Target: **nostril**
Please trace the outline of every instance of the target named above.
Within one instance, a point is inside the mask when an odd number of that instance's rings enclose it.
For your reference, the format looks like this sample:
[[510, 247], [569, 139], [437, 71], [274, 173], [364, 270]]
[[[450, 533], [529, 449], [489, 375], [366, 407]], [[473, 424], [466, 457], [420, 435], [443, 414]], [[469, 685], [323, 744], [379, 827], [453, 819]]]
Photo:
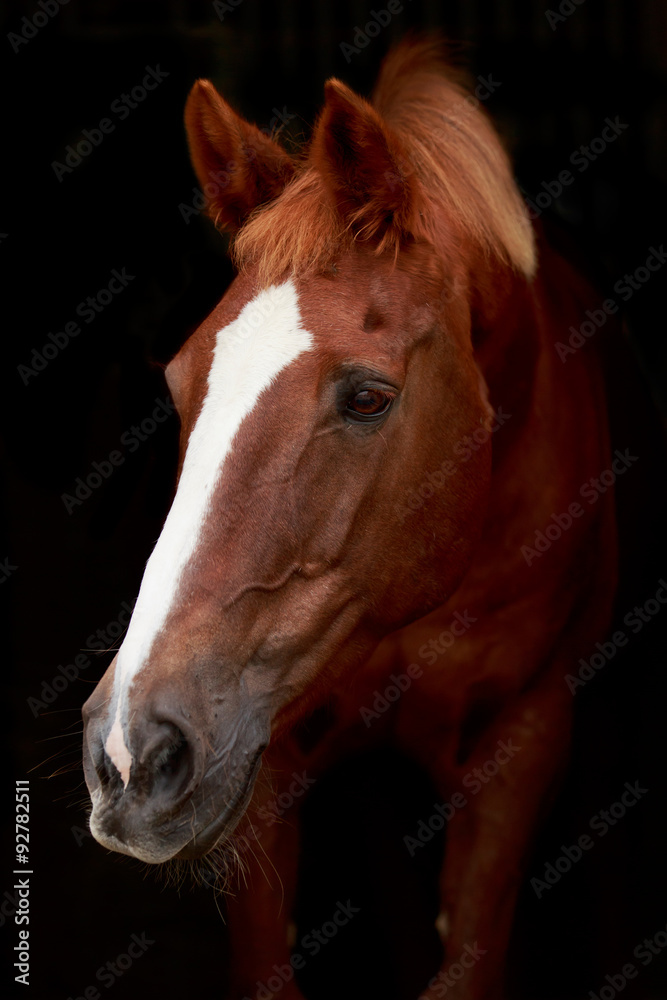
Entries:
[[161, 809], [174, 809], [196, 786], [202, 769], [201, 750], [196, 734], [190, 733], [187, 721], [168, 718], [161, 712], [156, 716], [136, 720], [128, 738], [131, 761], [129, 780], [126, 785], [112, 757], [107, 753], [102, 726], [89, 725], [84, 743], [84, 768], [90, 793], [99, 795], [106, 808], [117, 805], [126, 792], [146, 802], [156, 795], [155, 807]]
[[172, 723], [163, 723], [160, 728], [160, 735], [147, 750], [145, 757], [145, 765], [151, 776], [153, 792], [161, 792], [172, 797], [177, 795], [191, 778], [194, 768], [189, 742], [183, 731]]
[[187, 741], [184, 735], [179, 730], [177, 735], [174, 736], [171, 741], [155, 754], [152, 763], [154, 770], [165, 777], [171, 777], [179, 770], [183, 762], [183, 758], [187, 753]]

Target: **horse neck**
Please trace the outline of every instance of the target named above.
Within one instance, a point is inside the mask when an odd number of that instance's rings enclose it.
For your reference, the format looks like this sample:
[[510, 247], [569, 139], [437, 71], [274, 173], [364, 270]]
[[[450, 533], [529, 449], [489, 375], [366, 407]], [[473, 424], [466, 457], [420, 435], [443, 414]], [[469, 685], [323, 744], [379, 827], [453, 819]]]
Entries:
[[[575, 451], [585, 452], [591, 461], [603, 461], [607, 452], [606, 423], [606, 401], [600, 361], [594, 345], [590, 344], [563, 363], [556, 350], [556, 342], [568, 340], [570, 325], [579, 325], [586, 306], [596, 305], [599, 297], [585, 279], [547, 243], [538, 231], [539, 271], [531, 280], [514, 272], [496, 270], [481, 288], [484, 298], [473, 314], [473, 338], [476, 345], [476, 359], [487, 384], [492, 405], [512, 414], [505, 433], [494, 442], [494, 453], [500, 454], [525, 435], [528, 424], [531, 438], [542, 435], [546, 441], [566, 437], [561, 427], [581, 428], [569, 445]], [[593, 435], [592, 448], [580, 438], [588, 431]], [[538, 420], [540, 410], [552, 413], [551, 420]]]
[[472, 332], [476, 360], [487, 386], [492, 407], [497, 411], [499, 407], [512, 416], [507, 428], [510, 433], [498, 437], [494, 442], [494, 452], [501, 450], [516, 436], [528, 417], [533, 403], [533, 392], [541, 363], [549, 368], [548, 338], [540, 320], [539, 296], [534, 287], [525, 277], [503, 269], [491, 275], [480, 289], [483, 300], [473, 309]]
[[[553, 516], [567, 510], [570, 503], [581, 501], [580, 487], [609, 466], [610, 454], [605, 387], [600, 360], [592, 342], [562, 363], [555, 346], [558, 341], [567, 341], [570, 325], [580, 325], [585, 308], [599, 304], [597, 292], [557, 253], [542, 240], [539, 273], [530, 281], [515, 274], [496, 277], [502, 281], [503, 296], [497, 284], [492, 325], [478, 326], [476, 358], [489, 389], [490, 400], [496, 412], [501, 406], [505, 419], [493, 437], [493, 474], [489, 522], [485, 533], [490, 534], [489, 556], [510, 571], [512, 562], [521, 567], [520, 551], [507, 551], [505, 536], [531, 543], [537, 530], [544, 530]], [[556, 583], [561, 567], [564, 573], [580, 540], [578, 527], [560, 540], [557, 548], [559, 569], [544, 559], [532, 566], [530, 575], [534, 582], [545, 572]], [[608, 539], [612, 530], [613, 502], [610, 495], [591, 507], [584, 503], [587, 515], [577, 524]]]

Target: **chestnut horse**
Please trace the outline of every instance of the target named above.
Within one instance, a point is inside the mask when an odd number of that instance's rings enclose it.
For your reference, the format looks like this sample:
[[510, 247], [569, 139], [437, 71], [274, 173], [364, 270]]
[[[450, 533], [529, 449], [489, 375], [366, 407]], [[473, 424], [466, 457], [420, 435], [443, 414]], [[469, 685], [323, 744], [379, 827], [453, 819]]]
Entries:
[[[92, 801], [91, 830], [101, 845], [151, 863], [201, 857], [245, 832], [258, 842], [245, 855], [249, 886], [229, 902], [232, 998], [251, 997], [290, 961], [291, 914], [298, 866], [298, 811], [304, 787], [340, 756], [371, 744], [388, 743], [425, 767], [446, 803], [446, 849], [440, 887], [445, 962], [422, 997], [492, 998], [503, 996], [503, 969], [523, 863], [567, 760], [572, 699], [565, 677], [609, 624], [616, 577], [616, 528], [611, 491], [598, 492], [589, 484], [612, 466], [602, 374], [590, 345], [562, 360], [554, 346], [597, 300], [594, 292], [530, 225], [505, 152], [491, 124], [433, 42], [413, 41], [399, 46], [385, 61], [370, 104], [333, 78], [309, 145], [299, 159], [235, 113], [208, 81], [197, 81], [187, 101], [186, 124], [192, 161], [215, 223], [232, 234], [237, 275], [219, 303], [169, 364], [165, 373], [182, 423], [178, 486], [171, 509], [148, 563], [126, 638], [85, 707], [84, 766]], [[288, 823], [268, 822], [272, 800], [294, 800]], [[324, 705], [328, 711], [315, 739], [303, 740], [303, 723]], [[259, 858], [279, 872], [284, 894], [263, 874]], [[284, 1000], [302, 996], [293, 977], [280, 991]], [[256, 782], [264, 759], [272, 782]]]

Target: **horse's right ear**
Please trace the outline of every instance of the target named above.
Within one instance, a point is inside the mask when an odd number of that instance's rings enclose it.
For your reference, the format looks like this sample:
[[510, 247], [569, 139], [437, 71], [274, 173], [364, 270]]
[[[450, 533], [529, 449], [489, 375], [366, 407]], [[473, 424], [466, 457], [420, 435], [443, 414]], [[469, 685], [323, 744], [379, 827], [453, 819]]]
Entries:
[[411, 229], [416, 210], [416, 187], [412, 178], [414, 171], [397, 138], [385, 124], [377, 110], [336, 78], [331, 78], [325, 85], [325, 105], [315, 126], [310, 151], [311, 160], [322, 175], [342, 218], [352, 225], [354, 231], [365, 236], [390, 242], [398, 240]]
[[200, 185], [207, 198], [207, 211], [218, 227], [233, 231], [239, 228], [252, 210], [279, 195], [294, 171], [294, 164], [289, 155], [276, 142], [254, 125], [241, 118], [220, 96], [210, 81], [198, 80], [190, 91], [185, 110], [185, 122], [191, 160]]

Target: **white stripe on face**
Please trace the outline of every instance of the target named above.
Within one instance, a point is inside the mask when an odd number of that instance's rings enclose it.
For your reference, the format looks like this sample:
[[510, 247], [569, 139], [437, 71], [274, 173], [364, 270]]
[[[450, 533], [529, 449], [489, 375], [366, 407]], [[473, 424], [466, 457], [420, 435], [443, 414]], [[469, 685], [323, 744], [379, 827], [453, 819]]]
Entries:
[[124, 735], [130, 684], [147, 660], [153, 643], [168, 615], [178, 591], [182, 572], [196, 549], [200, 534], [209, 512], [210, 499], [241, 423], [254, 407], [260, 395], [283, 369], [312, 346], [312, 335], [302, 327], [297, 294], [293, 282], [289, 281], [279, 286], [271, 286], [246, 304], [237, 318], [218, 332], [208, 379], [206, 397], [189, 439], [178, 489], [161, 534], [148, 562], [127, 634], [118, 653], [114, 679], [116, 703], [115, 717], [105, 745], [106, 752], [120, 773], [125, 788], [128, 784], [132, 760]]

